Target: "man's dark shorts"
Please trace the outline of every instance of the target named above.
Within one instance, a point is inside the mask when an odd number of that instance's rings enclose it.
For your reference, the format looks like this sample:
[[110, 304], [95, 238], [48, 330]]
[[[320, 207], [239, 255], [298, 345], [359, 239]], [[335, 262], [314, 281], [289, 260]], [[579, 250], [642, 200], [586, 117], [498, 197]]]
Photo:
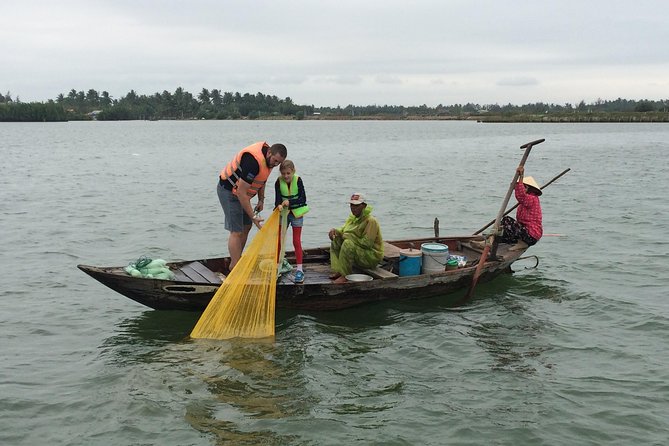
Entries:
[[225, 229], [231, 232], [244, 232], [244, 226], [252, 226], [252, 219], [245, 213], [238, 198], [229, 190], [222, 186], [219, 181], [217, 188], [217, 194], [225, 215]]

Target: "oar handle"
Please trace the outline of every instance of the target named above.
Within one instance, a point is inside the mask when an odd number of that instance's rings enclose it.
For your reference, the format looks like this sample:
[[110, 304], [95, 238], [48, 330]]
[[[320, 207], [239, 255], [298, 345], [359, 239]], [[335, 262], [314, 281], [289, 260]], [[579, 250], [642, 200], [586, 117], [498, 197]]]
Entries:
[[[496, 218], [495, 223], [494, 230], [495, 236], [499, 230], [501, 220], [510, 199], [512, 193], [514, 189], [519, 176], [517, 168], [514, 175]], [[524, 144], [521, 148], [525, 150], [522, 158], [518, 166], [524, 166], [534, 144], [538, 142], [539, 143], [544, 141], [546, 139], [542, 139], [536, 141]]]
[[545, 138], [543, 138], [525, 144], [520, 146], [521, 149], [529, 148], [533, 146], [541, 143], [545, 141]]

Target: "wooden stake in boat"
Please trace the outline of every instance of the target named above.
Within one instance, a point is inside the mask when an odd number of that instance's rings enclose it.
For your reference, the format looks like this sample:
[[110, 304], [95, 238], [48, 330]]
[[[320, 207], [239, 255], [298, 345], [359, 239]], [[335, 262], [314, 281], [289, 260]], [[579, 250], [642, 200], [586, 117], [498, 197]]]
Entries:
[[[465, 298], [470, 299], [473, 295], [474, 289], [479, 279], [481, 272], [490, 252], [494, 244], [494, 247], [492, 255], [495, 256], [496, 246], [496, 238], [499, 234], [500, 230], [501, 221], [519, 176], [517, 169], [510, 184], [509, 188], [497, 215], [492, 233], [488, 237], [484, 248], [473, 276], [471, 284]], [[533, 146], [541, 143], [546, 140], [542, 138], [538, 140], [530, 142], [519, 147], [522, 149], [526, 149], [521, 160], [519, 166], [524, 166], [527, 159]]]

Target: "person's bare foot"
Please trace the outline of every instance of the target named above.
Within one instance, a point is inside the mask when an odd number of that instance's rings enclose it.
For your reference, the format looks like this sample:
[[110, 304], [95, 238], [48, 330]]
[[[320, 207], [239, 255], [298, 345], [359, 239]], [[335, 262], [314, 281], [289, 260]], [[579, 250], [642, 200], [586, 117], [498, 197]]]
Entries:
[[340, 276], [332, 282], [340, 284], [343, 283], [347, 283], [348, 281], [345, 277], [341, 276]]
[[341, 274], [334, 272], [335, 273], [331, 273], [329, 276], [330, 279], [333, 280], [337, 279], [341, 277]]

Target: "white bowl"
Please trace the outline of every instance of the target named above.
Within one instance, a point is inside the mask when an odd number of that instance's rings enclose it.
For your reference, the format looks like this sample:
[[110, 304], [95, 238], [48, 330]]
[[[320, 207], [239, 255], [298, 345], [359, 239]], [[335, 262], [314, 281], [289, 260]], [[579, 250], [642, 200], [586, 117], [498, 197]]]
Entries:
[[370, 276], [365, 274], [350, 274], [344, 277], [351, 282], [364, 282], [373, 280], [373, 277]]

